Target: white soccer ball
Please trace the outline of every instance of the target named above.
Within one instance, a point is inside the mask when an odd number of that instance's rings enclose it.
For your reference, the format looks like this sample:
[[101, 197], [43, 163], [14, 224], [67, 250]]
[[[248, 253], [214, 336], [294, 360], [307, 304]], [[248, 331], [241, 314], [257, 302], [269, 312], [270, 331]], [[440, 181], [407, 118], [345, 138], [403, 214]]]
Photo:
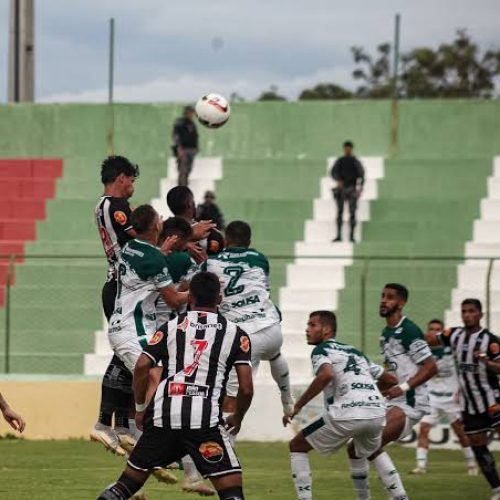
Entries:
[[198, 119], [201, 124], [209, 128], [218, 128], [224, 125], [228, 120], [230, 116], [230, 106], [227, 100], [221, 95], [212, 93], [202, 96], [197, 102], [195, 108], [196, 114]]

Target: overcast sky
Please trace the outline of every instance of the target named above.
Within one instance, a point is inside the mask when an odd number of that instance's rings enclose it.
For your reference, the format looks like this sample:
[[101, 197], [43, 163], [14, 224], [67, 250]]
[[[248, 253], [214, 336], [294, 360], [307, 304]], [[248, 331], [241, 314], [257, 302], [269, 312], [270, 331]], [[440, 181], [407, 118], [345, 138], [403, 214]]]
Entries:
[[[105, 101], [107, 94], [107, 40], [108, 18], [116, 19], [116, 99], [120, 101], [190, 101], [207, 92], [237, 93], [250, 100], [274, 84], [289, 98], [295, 98], [302, 88], [321, 82], [333, 82], [350, 87], [354, 85], [350, 75], [353, 68], [350, 46], [359, 45], [372, 49], [379, 43], [392, 39], [395, 12], [402, 14], [402, 51], [420, 45], [435, 45], [452, 39], [457, 28], [464, 26], [483, 48], [500, 46], [500, 0], [289, 0], [35, 0], [36, 18], [36, 97], [38, 101], [70, 101], [93, 102]], [[5, 28], [0, 30], [0, 101], [5, 103], [7, 91], [8, 0], [0, 0], [0, 21]]]

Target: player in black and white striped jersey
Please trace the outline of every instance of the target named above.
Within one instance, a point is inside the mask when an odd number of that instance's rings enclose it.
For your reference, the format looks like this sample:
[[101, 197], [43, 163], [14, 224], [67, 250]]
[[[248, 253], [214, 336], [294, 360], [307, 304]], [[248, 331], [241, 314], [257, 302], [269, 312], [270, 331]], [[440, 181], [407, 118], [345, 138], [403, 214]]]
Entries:
[[[191, 281], [189, 290], [191, 311], [165, 324], [152, 338], [137, 361], [134, 372], [134, 394], [136, 402], [136, 419], [138, 426], [143, 426], [144, 432], [130, 456], [127, 467], [116, 483], [109, 487], [99, 496], [100, 500], [126, 500], [140, 489], [153, 469], [164, 466], [179, 459], [186, 453], [191, 456], [202, 476], [210, 478], [221, 500], [243, 500], [241, 467], [225, 429], [221, 428], [222, 418], [220, 403], [224, 394], [229, 372], [234, 365], [238, 376], [239, 388], [236, 411], [226, 419], [226, 427], [230, 432], [237, 433], [251, 402], [253, 392], [250, 339], [241, 329], [218, 313], [217, 308], [220, 295], [220, 282], [215, 274], [204, 272], [196, 274]], [[146, 402], [150, 370], [161, 362], [163, 369], [161, 380], [150, 402]]]
[[493, 431], [500, 431], [500, 387], [497, 375], [500, 373], [500, 339], [487, 329], [481, 326], [482, 312], [481, 302], [477, 299], [465, 299], [461, 305], [461, 313], [464, 327], [452, 328], [430, 337], [430, 344], [449, 346], [455, 359], [460, 387], [460, 400], [464, 430], [468, 437], [477, 462], [483, 474], [492, 488], [491, 500], [500, 500], [500, 480], [496, 467], [495, 460], [488, 448], [488, 432]]
[[[120, 156], [110, 156], [103, 161], [101, 168], [101, 180], [104, 187], [104, 193], [98, 202], [95, 211], [95, 219], [99, 234], [108, 263], [107, 278], [102, 290], [102, 305], [105, 316], [108, 321], [113, 313], [117, 291], [117, 270], [118, 260], [121, 250], [125, 243], [136, 236], [135, 232], [130, 221], [132, 211], [128, 201], [134, 193], [134, 183], [139, 174], [139, 167], [131, 163], [127, 158]], [[115, 354], [108, 366], [102, 381], [101, 400], [98, 420], [90, 434], [90, 439], [101, 443], [108, 449], [120, 455], [126, 454], [119, 442], [119, 434], [127, 435], [129, 431], [129, 424], [128, 420], [132, 398], [132, 375], [119, 358]], [[112, 427], [113, 414], [115, 419], [115, 428]]]

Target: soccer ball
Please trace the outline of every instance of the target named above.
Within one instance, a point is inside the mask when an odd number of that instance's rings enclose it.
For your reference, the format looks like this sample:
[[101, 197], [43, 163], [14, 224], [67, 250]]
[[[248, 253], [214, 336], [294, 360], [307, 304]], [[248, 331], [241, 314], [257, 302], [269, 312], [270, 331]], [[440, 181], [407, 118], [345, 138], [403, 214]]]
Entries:
[[214, 93], [202, 96], [197, 102], [195, 108], [196, 114], [198, 119], [201, 124], [209, 128], [218, 128], [224, 125], [228, 120], [230, 116], [230, 106], [227, 100], [222, 96]]

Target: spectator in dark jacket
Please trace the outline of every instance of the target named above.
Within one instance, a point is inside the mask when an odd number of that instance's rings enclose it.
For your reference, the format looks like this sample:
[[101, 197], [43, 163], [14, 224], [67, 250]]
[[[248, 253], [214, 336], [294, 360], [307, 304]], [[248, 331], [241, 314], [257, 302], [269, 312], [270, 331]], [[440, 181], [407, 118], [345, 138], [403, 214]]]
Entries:
[[350, 241], [354, 243], [354, 232], [356, 224], [356, 213], [358, 200], [361, 195], [365, 178], [365, 174], [364, 169], [361, 163], [353, 154], [353, 144], [350, 140], [343, 143], [344, 155], [336, 160], [332, 168], [331, 173], [332, 178], [338, 183], [333, 190], [333, 194], [337, 207], [337, 237], [332, 241], [337, 242], [342, 241], [342, 233], [344, 205], [347, 201], [349, 207], [350, 221]]
[[225, 225], [224, 218], [223, 214], [218, 206], [215, 202], [215, 194], [211, 191], [206, 191], [204, 197], [204, 202], [197, 207], [197, 220], [210, 220], [215, 223], [218, 230], [224, 230]]
[[191, 106], [185, 106], [183, 116], [179, 118], [175, 121], [172, 134], [172, 138], [174, 143], [172, 149], [177, 159], [178, 169], [178, 185], [183, 186], [187, 186], [189, 176], [192, 170], [195, 156], [198, 151], [198, 134], [195, 122], [194, 123], [195, 109]]

